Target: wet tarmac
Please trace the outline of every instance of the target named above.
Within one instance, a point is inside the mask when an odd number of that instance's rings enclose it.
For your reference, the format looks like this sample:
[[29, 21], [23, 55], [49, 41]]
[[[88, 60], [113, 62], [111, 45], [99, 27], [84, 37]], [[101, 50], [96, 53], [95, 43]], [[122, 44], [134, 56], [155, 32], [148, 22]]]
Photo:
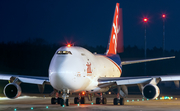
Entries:
[[[93, 101], [87, 101], [86, 99], [86, 104], [73, 104], [74, 98], [75, 97], [71, 97], [69, 98], [70, 102], [70, 106], [65, 106], [63, 107], [57, 104], [56, 105], [52, 105], [50, 104], [51, 98], [49, 97], [26, 96], [22, 96], [16, 99], [9, 99], [5, 97], [1, 97], [0, 100], [0, 111], [111, 111], [109, 110], [114, 111], [120, 110], [123, 111], [179, 111], [180, 109], [180, 96], [174, 96], [169, 97], [163, 96], [164, 97], [163, 99], [161, 95], [157, 100], [148, 100], [144, 98], [140, 95], [130, 95], [128, 99], [127, 97], [125, 100], [125, 105], [113, 105], [113, 100], [114, 96], [107, 96], [107, 104], [105, 105], [99, 104], [101, 105], [96, 105], [95, 102], [95, 98], [94, 96]], [[160, 98], [161, 96], [161, 100]]]

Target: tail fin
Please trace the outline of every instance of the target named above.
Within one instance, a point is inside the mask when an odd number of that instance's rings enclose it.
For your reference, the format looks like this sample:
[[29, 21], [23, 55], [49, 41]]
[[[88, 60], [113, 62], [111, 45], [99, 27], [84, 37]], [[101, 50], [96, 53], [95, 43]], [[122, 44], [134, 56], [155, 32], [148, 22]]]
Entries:
[[118, 51], [118, 53], [123, 52], [123, 32], [122, 28], [123, 30], [122, 23], [122, 10], [123, 9], [119, 8], [119, 3], [116, 3], [116, 6], [114, 15], [113, 24], [112, 26], [110, 38], [106, 54], [108, 55], [109, 54], [116, 54]]

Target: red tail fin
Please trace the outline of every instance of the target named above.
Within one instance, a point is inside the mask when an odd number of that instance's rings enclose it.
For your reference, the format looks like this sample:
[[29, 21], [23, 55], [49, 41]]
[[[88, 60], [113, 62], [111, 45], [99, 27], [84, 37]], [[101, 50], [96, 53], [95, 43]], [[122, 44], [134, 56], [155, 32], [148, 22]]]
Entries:
[[122, 23], [122, 10], [123, 9], [119, 8], [119, 3], [116, 3], [116, 6], [114, 16], [113, 23], [111, 31], [110, 40], [108, 46], [107, 53], [106, 51], [107, 56], [109, 54], [116, 54], [118, 51], [118, 53], [123, 52], [123, 32], [122, 28], [123, 30]]

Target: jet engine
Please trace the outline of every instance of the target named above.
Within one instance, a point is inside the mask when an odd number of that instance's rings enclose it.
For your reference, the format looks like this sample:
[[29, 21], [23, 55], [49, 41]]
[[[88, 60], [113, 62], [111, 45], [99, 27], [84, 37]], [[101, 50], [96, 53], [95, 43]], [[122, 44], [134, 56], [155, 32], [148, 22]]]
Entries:
[[159, 87], [156, 85], [148, 84], [146, 85], [145, 85], [142, 92], [144, 97], [146, 97], [148, 99], [155, 99], [159, 96], [160, 92]]
[[19, 97], [21, 94], [21, 88], [18, 84], [14, 83], [11, 83], [7, 84], [4, 88], [4, 95], [9, 98], [12, 99]]

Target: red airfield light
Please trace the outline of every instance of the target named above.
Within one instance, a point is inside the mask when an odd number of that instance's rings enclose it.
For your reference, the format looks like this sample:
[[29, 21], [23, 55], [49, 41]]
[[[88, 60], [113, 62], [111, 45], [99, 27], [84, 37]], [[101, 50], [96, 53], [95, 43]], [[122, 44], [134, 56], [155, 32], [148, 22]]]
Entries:
[[143, 21], [146, 22], [149, 20], [146, 18], [144, 18]]
[[161, 16], [164, 18], [167, 16], [164, 14]]

